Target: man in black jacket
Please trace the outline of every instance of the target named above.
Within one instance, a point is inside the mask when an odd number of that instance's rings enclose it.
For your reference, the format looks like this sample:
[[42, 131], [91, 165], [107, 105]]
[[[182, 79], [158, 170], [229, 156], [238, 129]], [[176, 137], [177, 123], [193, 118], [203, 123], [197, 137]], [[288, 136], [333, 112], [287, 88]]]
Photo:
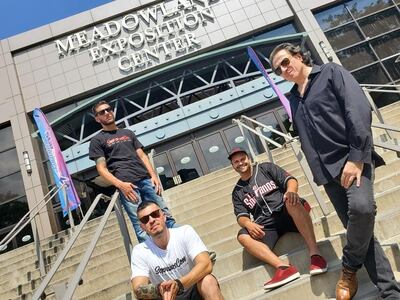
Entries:
[[363, 91], [353, 76], [341, 66], [333, 63], [322, 65], [312, 65], [311, 58], [302, 52], [300, 48], [289, 43], [285, 43], [275, 47], [270, 56], [271, 64], [275, 73], [287, 80], [295, 83], [289, 98], [293, 122], [299, 134], [302, 148], [317, 184], [323, 185], [343, 224], [347, 231], [347, 243], [343, 249], [343, 266], [341, 275], [336, 287], [336, 299], [351, 299], [356, 293], [358, 286], [356, 272], [364, 265], [373, 283], [378, 287], [381, 297], [385, 299], [400, 299], [400, 289], [396, 282], [388, 260], [373, 233], [376, 213], [376, 207], [373, 191], [374, 168], [385, 163], [383, 159], [373, 151], [373, 145], [371, 129], [371, 107]]
[[327, 263], [321, 255], [317, 246], [311, 218], [308, 213], [310, 208], [307, 202], [298, 195], [298, 183], [295, 177], [273, 163], [264, 163], [253, 166], [245, 150], [241, 148], [232, 148], [229, 157], [233, 168], [241, 175], [232, 193], [232, 200], [237, 221], [242, 228], [238, 234], [238, 241], [252, 255], [276, 268], [275, 276], [263, 285], [266, 290], [278, 287], [298, 278], [300, 274], [295, 267], [282, 261], [272, 250], [281, 235], [287, 232], [300, 232], [306, 243], [311, 257], [310, 274], [314, 275], [323, 273], [327, 271]]

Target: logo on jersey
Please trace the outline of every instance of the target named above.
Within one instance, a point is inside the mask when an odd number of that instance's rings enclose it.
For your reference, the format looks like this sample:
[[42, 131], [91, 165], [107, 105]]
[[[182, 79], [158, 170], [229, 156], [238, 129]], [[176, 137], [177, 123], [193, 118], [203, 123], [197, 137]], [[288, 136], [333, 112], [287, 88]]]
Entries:
[[156, 274], [163, 274], [167, 272], [175, 269], [179, 267], [185, 263], [186, 261], [186, 257], [181, 257], [183, 258], [177, 258], [175, 263], [172, 264], [168, 266], [164, 267], [157, 266], [154, 270]]
[[273, 180], [270, 180], [270, 181], [261, 186], [254, 185], [253, 188], [254, 194], [255, 192], [255, 197], [259, 197], [269, 193], [270, 192], [278, 188]]
[[116, 144], [124, 142], [130, 142], [131, 140], [129, 136], [125, 135], [124, 136], [112, 138], [107, 140], [106, 142], [108, 147], [110, 147]]
[[253, 188], [254, 196], [252, 195], [247, 193], [244, 198], [243, 201], [246, 206], [250, 208], [248, 209], [253, 209], [257, 202], [256, 198], [263, 196], [271, 192], [272, 191], [277, 189], [277, 187], [274, 181], [270, 179], [270, 181], [266, 183], [261, 186], [254, 185]]

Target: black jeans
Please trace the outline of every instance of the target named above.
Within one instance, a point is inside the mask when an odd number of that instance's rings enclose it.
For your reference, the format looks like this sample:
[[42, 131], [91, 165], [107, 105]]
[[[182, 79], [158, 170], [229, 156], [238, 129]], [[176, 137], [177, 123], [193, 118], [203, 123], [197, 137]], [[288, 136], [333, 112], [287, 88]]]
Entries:
[[343, 188], [340, 183], [340, 176], [324, 186], [325, 190], [333, 205], [342, 223], [347, 230], [347, 243], [343, 250], [343, 266], [351, 270], [356, 271], [364, 265], [372, 282], [376, 285], [379, 291], [380, 295], [383, 299], [400, 299], [400, 288], [395, 280], [394, 275], [389, 262], [380, 244], [374, 235], [374, 229], [376, 210], [376, 205], [373, 193], [374, 169], [370, 164], [365, 164], [362, 175], [360, 187], [357, 187], [355, 182], [347, 189]]

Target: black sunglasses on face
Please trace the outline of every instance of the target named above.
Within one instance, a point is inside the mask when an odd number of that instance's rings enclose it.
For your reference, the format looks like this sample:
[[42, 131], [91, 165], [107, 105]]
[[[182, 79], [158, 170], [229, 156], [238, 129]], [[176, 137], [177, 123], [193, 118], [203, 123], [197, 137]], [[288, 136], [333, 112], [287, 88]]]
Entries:
[[96, 115], [100, 115], [102, 116], [106, 114], [107, 113], [113, 112], [113, 109], [111, 107], [107, 107], [109, 108], [106, 108], [95, 113], [97, 114], [94, 115], [98, 116]]
[[282, 73], [282, 71], [281, 67], [286, 67], [290, 64], [291, 60], [291, 59], [287, 57], [283, 59], [280, 64], [276, 67], [274, 71], [276, 75], [280, 76]]
[[154, 211], [149, 214], [144, 216], [139, 219], [142, 224], [147, 224], [149, 222], [150, 218], [150, 216], [154, 219], [159, 218], [161, 216], [161, 212], [160, 209], [158, 209]]

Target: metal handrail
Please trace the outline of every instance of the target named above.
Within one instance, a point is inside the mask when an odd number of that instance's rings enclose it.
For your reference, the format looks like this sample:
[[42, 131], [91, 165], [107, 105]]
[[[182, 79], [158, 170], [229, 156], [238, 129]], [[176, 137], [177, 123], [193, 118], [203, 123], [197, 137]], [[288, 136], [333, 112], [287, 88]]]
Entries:
[[[386, 142], [374, 141], [374, 145], [382, 148], [395, 151], [399, 154], [400, 153], [400, 149], [397, 144], [397, 140], [393, 138], [389, 131], [395, 131], [399, 132], [400, 131], [397, 127], [390, 125], [385, 124], [383, 117], [376, 105], [370, 93], [371, 92], [375, 92], [400, 93], [400, 85], [388, 84], [360, 84], [370, 104], [378, 119], [379, 123], [372, 123], [371, 127], [383, 129], [385, 130], [388, 137], [393, 140], [395, 144], [391, 144]], [[388, 87], [397, 88], [394, 90], [372, 89], [368, 87]]]
[[[36, 254], [38, 259], [39, 269], [41, 276], [44, 276], [46, 272], [44, 262], [42, 251], [41, 252], [40, 240], [35, 219], [35, 218], [39, 213], [42, 208], [53, 198], [54, 198], [58, 191], [65, 187], [65, 183], [56, 189], [56, 185], [44, 196], [42, 200], [37, 203], [33, 208], [26, 213], [8, 234], [1, 240], [0, 245], [0, 249], [5, 246], [10, 242], [30, 223], [32, 227], [32, 231], [34, 238]], [[24, 221], [29, 215], [31, 217], [24, 222]], [[47, 200], [45, 199], [50, 196]]]
[[119, 197], [119, 193], [117, 190], [112, 197], [107, 209], [101, 220], [93, 237], [89, 246], [85, 252], [78, 267], [73, 276], [69, 282], [67, 290], [62, 300], [67, 300], [72, 299], [74, 293], [78, 285], [84, 271], [88, 263], [96, 245], [104, 228], [114, 206]]
[[[8, 244], [22, 229], [26, 227], [27, 224], [31, 222], [31, 221], [38, 213], [48, 202], [48, 201], [52, 199], [63, 186], [59, 187], [57, 190], [35, 213], [33, 213], [34, 210], [45, 201], [46, 197], [52, 193], [56, 187], [55, 185], [44, 197], [44, 198], [35, 205], [32, 209], [27, 212], [13, 228], [0, 242], [0, 249], [4, 246]], [[31, 215], [30, 219], [24, 224], [20, 227], [19, 227], [29, 215]]]
[[[274, 129], [270, 126], [264, 124], [246, 116], [242, 115], [240, 120], [233, 119], [233, 122], [237, 124], [239, 128], [243, 127], [247, 129], [255, 134], [263, 140], [267, 141], [276, 146], [277, 144], [281, 148], [289, 144], [291, 144], [293, 151], [302, 168], [308, 182], [324, 215], [325, 216], [329, 214], [330, 212], [318, 187], [313, 180], [312, 174], [304, 155], [301, 150], [299, 144], [298, 139]], [[262, 134], [260, 130], [259, 131], [255, 130], [244, 124], [242, 120], [246, 120], [252, 122], [257, 125], [284, 138], [286, 144], [282, 145], [274, 141]], [[270, 151], [268, 145], [266, 150]], [[270, 157], [272, 157], [272, 153], [271, 155], [269, 151]], [[273, 160], [270, 161], [273, 162]]]
[[105, 225], [108, 220], [114, 206], [115, 208], [118, 220], [126, 248], [129, 261], [130, 261], [130, 255], [132, 247], [125, 220], [122, 214], [121, 206], [119, 202], [119, 192], [117, 189], [111, 198], [103, 194], [97, 195], [81, 222], [74, 232], [72, 236], [52, 267], [35, 292], [32, 298], [34, 300], [42, 299], [46, 296], [44, 292], [47, 287], [78, 238], [98, 203], [102, 199], [110, 202], [105, 213], [102, 218], [91, 241], [89, 246], [86, 250], [82, 259], [76, 271], [67, 284], [63, 284], [64, 288], [59, 288], [59, 294], [56, 293], [56, 299], [72, 299], [74, 293], [81, 279], [83, 273], [88, 263], [102, 232], [103, 232]]

